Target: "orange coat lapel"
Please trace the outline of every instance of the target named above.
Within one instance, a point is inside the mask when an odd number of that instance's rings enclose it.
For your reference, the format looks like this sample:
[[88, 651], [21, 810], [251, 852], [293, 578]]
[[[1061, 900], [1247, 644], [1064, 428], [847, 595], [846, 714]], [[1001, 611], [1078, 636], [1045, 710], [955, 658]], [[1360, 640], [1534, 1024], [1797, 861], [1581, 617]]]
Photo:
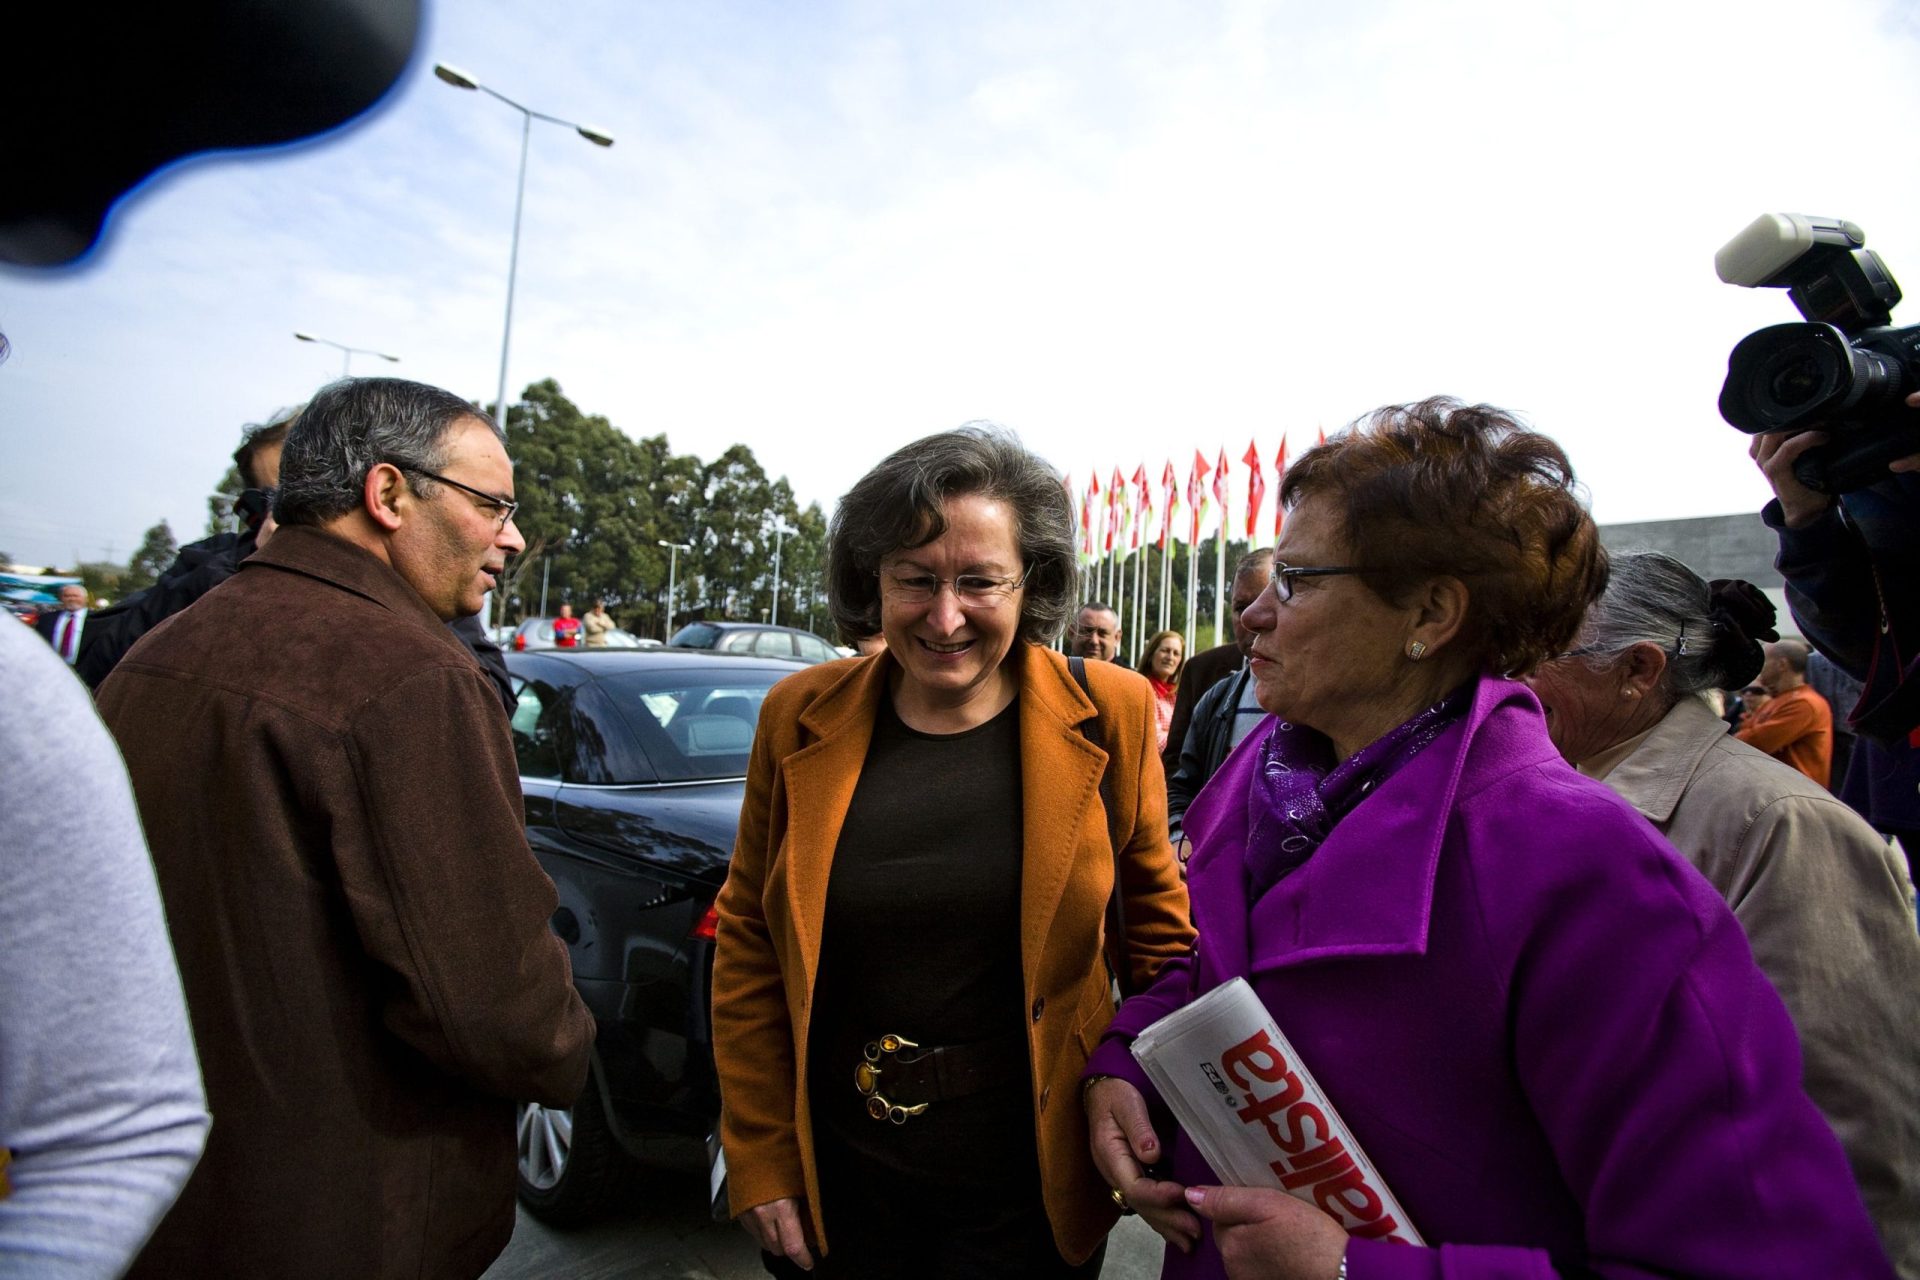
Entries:
[[786, 829], [787, 895], [802, 964], [809, 1007], [819, 962], [827, 886], [841, 829], [870, 745], [879, 699], [887, 695], [887, 684], [894, 665], [890, 658], [860, 665], [801, 712], [800, 725], [812, 742], [782, 761], [787, 806]]
[[1087, 835], [1088, 821], [1097, 823], [1100, 846], [1105, 844], [1106, 818], [1100, 811], [1099, 785], [1105, 755], [1088, 742], [1077, 726], [1097, 713], [1057, 654], [1030, 645], [1024, 651], [1020, 698], [1020, 725], [1023, 814], [1023, 865], [1021, 904], [1023, 967], [1029, 987], [1033, 987], [1055, 925], [1065, 887]]

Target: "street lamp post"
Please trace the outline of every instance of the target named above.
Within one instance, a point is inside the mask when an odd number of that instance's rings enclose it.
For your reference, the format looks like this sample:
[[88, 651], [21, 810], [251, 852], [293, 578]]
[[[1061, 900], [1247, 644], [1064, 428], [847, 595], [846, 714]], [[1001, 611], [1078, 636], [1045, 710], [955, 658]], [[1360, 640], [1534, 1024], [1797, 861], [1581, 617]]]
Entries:
[[797, 533], [797, 530], [790, 528], [780, 521], [776, 521], [774, 528], [776, 540], [773, 564], [773, 579], [772, 602], [770, 625], [778, 625], [781, 555], [781, 541], [783, 535]]
[[400, 357], [375, 350], [348, 346], [326, 338], [296, 331], [293, 335], [296, 339], [305, 342], [331, 346], [343, 352], [343, 363], [342, 378], [350, 376], [351, 355], [356, 354], [371, 355], [390, 362], [398, 363]]
[[456, 88], [481, 91], [520, 112], [524, 116], [510, 257], [496, 408], [500, 430], [506, 430], [506, 395], [513, 306], [517, 273], [517, 262], [531, 124], [534, 118], [571, 128], [589, 141], [600, 147], [612, 147], [614, 139], [603, 131], [530, 109], [478, 81], [468, 73], [444, 63], [437, 63], [434, 68], [435, 76]]
[[677, 551], [682, 550], [692, 551], [692, 544], [683, 544], [657, 539], [657, 545], [670, 549], [670, 569], [666, 616], [662, 639], [667, 643], [671, 638], [675, 599], [677, 562]]

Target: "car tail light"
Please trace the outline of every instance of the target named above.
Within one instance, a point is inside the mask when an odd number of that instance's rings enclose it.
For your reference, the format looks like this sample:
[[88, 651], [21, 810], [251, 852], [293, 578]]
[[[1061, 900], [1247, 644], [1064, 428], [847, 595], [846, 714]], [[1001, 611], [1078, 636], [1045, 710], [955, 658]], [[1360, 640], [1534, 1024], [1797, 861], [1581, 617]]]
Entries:
[[524, 632], [517, 632], [513, 638], [512, 646], [515, 651], [524, 651], [526, 648], [526, 638]]
[[717, 906], [710, 904], [698, 922], [689, 933], [691, 937], [712, 941], [716, 941], [718, 919]]

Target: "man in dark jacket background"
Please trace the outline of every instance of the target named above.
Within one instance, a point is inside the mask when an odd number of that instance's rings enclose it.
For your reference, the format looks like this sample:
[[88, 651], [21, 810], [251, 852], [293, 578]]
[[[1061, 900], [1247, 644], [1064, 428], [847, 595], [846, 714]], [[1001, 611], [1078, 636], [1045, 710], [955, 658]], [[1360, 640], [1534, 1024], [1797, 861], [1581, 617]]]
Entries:
[[[1251, 552], [1238, 563], [1232, 585], [1231, 610], [1235, 642], [1220, 649], [1230, 650], [1239, 659], [1227, 672], [1200, 689], [1183, 730], [1177, 705], [1174, 722], [1170, 727], [1168, 750], [1178, 753], [1167, 771], [1170, 837], [1183, 864], [1186, 856], [1183, 827], [1185, 809], [1233, 749], [1265, 715], [1252, 695], [1246, 661], [1254, 636], [1242, 624], [1242, 615], [1266, 588], [1274, 565], [1271, 548]], [[1195, 663], [1220, 651], [1208, 649]], [[1188, 689], [1183, 672], [1182, 695]]]
[[1243, 668], [1250, 637], [1239, 625], [1240, 616], [1266, 586], [1273, 559], [1272, 548], [1262, 548], [1240, 558], [1230, 585], [1230, 610], [1234, 639], [1192, 656], [1183, 667], [1170, 724], [1167, 744], [1161, 756], [1169, 778], [1176, 767], [1197, 701], [1219, 681]]
[[526, 845], [515, 759], [499, 697], [445, 623], [474, 611], [522, 540], [513, 523], [513, 470], [496, 427], [451, 393], [397, 379], [355, 379], [324, 388], [289, 434], [274, 511], [280, 529], [218, 589], [147, 634], [100, 687], [99, 707], [125, 754], [157, 870], [216, 1125], [197, 1171], [133, 1269], [134, 1276], [476, 1277], [503, 1249], [514, 1228], [515, 1100], [571, 1107], [585, 1081], [594, 1024], [574, 991], [565, 947], [547, 928], [557, 895]]
[[218, 533], [182, 547], [171, 564], [151, 587], [135, 592], [99, 613], [75, 665], [76, 674], [91, 688], [96, 689], [136, 641], [161, 622], [190, 605], [232, 575], [242, 561], [270, 536], [273, 527], [268, 511], [271, 489], [277, 483], [284, 440], [297, 411], [283, 411], [264, 423], [248, 427], [232, 459], [245, 489], [234, 501], [234, 515], [242, 522], [239, 531]]

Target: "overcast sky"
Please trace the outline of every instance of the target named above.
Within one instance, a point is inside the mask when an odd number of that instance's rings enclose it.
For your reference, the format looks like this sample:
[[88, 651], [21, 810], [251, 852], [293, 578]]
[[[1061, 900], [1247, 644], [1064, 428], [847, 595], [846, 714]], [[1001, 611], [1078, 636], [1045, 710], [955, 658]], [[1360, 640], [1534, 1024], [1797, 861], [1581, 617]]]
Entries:
[[1526, 0], [1315, 3], [780, 3], [731, 0], [469, 3], [435, 6], [410, 70], [373, 115], [319, 144], [184, 164], [123, 203], [94, 259], [76, 272], [0, 274], [0, 324], [15, 352], [0, 370], [0, 549], [32, 563], [124, 557], [160, 517], [190, 539], [241, 429], [340, 374], [339, 353], [293, 340], [295, 329], [401, 355], [398, 366], [355, 357], [355, 373], [390, 371], [491, 401], [497, 375], [520, 116], [430, 74], [444, 60], [529, 106], [612, 132], [611, 151], [551, 125], [534, 126], [509, 385], [552, 376], [581, 407], [708, 459], [737, 441], [826, 507], [890, 447], [972, 418], [999, 420], [1075, 478], [1228, 448], [1239, 489], [1248, 439], [1268, 458], [1284, 432], [1295, 450], [1377, 404], [1446, 393], [1516, 409], [1567, 447], [1604, 523], [1756, 510], [1767, 490], [1714, 406], [1729, 347], [1753, 328], [1797, 318], [1784, 294], [1719, 285], [1712, 253], [1763, 210], [1794, 210], [1855, 219], [1898, 276], [1920, 289], [1920, 177], [1902, 143], [1920, 112], [1920, 29], [1911, 6], [1853, 0], [1571, 4]]

